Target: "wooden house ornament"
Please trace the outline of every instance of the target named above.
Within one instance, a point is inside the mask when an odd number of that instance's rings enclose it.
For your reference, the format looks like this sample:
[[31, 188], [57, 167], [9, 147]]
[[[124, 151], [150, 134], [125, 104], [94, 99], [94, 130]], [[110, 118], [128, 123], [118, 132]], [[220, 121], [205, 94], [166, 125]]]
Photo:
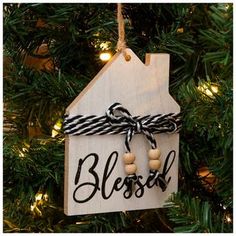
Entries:
[[[148, 153], [151, 147], [143, 132], [133, 135], [129, 144], [132, 151], [135, 155], [136, 174], [139, 178], [132, 186], [132, 193], [126, 193], [126, 179], [127, 175], [124, 163], [123, 156], [125, 152], [125, 146], [126, 134], [82, 135], [77, 135], [67, 134], [65, 142], [65, 172], [64, 195], [64, 210], [66, 215], [78, 215], [111, 212], [146, 209], [157, 208], [163, 207], [170, 194], [177, 191], [178, 179], [179, 132], [164, 132], [153, 134], [158, 147], [161, 151], [160, 161], [162, 163], [159, 171], [160, 177], [164, 178], [166, 182], [166, 187], [161, 186], [161, 181], [155, 183], [150, 181], [150, 170]], [[67, 117], [86, 116], [102, 117], [106, 116], [107, 109], [113, 104], [121, 104], [134, 117], [144, 117], [148, 115], [154, 116], [158, 114], [167, 114], [171, 113], [178, 114], [181, 108], [169, 94], [169, 54], [147, 54], [145, 64], [136, 56], [132, 50], [126, 49], [126, 53], [130, 56], [130, 60], [126, 60], [122, 52], [118, 52], [112, 58], [69, 106], [66, 111]], [[107, 123], [109, 119], [104, 118]]]

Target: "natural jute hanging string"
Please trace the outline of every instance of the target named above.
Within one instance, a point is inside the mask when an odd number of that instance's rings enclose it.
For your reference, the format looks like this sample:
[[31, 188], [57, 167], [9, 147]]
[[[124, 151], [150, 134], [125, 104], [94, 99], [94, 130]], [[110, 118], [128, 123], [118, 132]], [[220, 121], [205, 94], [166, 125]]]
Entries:
[[122, 52], [124, 56], [126, 61], [129, 61], [131, 58], [131, 56], [126, 53], [125, 48], [126, 50], [125, 33], [125, 28], [124, 19], [122, 13], [122, 5], [123, 4], [119, 3], [117, 5], [117, 14], [118, 30], [118, 36], [119, 36], [117, 44], [117, 51]]

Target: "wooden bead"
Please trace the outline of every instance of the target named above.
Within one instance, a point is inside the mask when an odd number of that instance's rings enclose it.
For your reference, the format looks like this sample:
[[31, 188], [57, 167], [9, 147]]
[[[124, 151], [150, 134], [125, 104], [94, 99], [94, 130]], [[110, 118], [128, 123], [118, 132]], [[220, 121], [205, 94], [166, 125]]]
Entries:
[[159, 169], [161, 166], [161, 161], [159, 160], [149, 160], [149, 168], [152, 170], [159, 170]]
[[132, 164], [133, 163], [135, 159], [135, 155], [132, 153], [125, 153], [123, 156], [124, 163], [127, 164]]
[[135, 174], [136, 170], [137, 170], [137, 166], [134, 164], [127, 164], [129, 165], [125, 165], [125, 171], [127, 175]]
[[160, 150], [156, 148], [157, 149], [150, 149], [148, 153], [148, 156], [150, 160], [156, 160], [160, 158], [161, 154]]

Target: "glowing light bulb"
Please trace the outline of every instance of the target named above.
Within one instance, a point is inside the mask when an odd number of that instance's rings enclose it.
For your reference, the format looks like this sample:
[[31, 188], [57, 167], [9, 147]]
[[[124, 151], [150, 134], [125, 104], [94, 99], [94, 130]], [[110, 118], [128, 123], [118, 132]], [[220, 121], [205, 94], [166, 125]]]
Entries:
[[23, 152], [19, 151], [19, 157], [23, 158], [24, 156], [25, 158], [25, 154]]
[[35, 205], [31, 205], [30, 208], [31, 211], [34, 211]]
[[212, 98], [214, 97], [214, 94], [218, 93], [218, 86], [216, 85], [212, 85], [205, 83], [202, 84], [198, 86], [198, 90], [202, 92], [204, 94]]
[[19, 156], [20, 158], [24, 158], [25, 156], [25, 152], [26, 154], [29, 150], [30, 145], [26, 143], [23, 144], [26, 146], [21, 149], [23, 150], [19, 150]]
[[231, 223], [232, 221], [233, 220], [229, 217], [231, 216], [226, 216], [226, 221], [227, 223]]
[[211, 89], [213, 93], [218, 93], [218, 86], [214, 85], [211, 85]]
[[42, 199], [43, 195], [42, 193], [37, 193], [35, 196], [35, 201], [40, 201]]
[[49, 197], [47, 193], [46, 192], [43, 196], [43, 199], [46, 201], [50, 200], [49, 199]]
[[100, 44], [100, 48], [103, 50], [108, 50], [109, 48], [109, 44], [111, 43], [107, 41], [105, 42], [104, 42]]
[[62, 124], [60, 120], [58, 120], [54, 126], [52, 130], [51, 138], [52, 136], [53, 138], [57, 136], [59, 133], [60, 128], [61, 130]]
[[107, 52], [104, 52], [100, 54], [99, 58], [103, 61], [107, 61], [111, 58], [111, 54]]

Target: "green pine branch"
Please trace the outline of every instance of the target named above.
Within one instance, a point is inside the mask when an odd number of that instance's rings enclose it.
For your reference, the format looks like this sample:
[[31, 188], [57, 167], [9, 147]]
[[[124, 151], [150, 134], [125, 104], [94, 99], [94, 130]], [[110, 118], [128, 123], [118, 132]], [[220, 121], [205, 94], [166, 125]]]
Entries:
[[[64, 138], [61, 131], [52, 139], [51, 134], [56, 122], [61, 122], [65, 109], [105, 64], [99, 60], [100, 47], [101, 43], [108, 42], [110, 53], [115, 53], [117, 39], [116, 4], [48, 4], [38, 3], [36, 4], [4, 4], [4, 18], [3, 22], [4, 34], [4, 53], [10, 60], [4, 63], [4, 123], [12, 127], [4, 136], [4, 144], [3, 148], [4, 160], [3, 168], [4, 174], [4, 232], [174, 232], [232, 232], [232, 214], [233, 202], [232, 198], [233, 128], [233, 52], [233, 4], [209, 3], [197, 4], [124, 4], [124, 11], [127, 44], [143, 61], [146, 53], [170, 53], [170, 92], [180, 105], [183, 116], [183, 127], [180, 134], [179, 188], [182, 193], [173, 196], [171, 208], [166, 209], [150, 210], [68, 217], [63, 214], [63, 182]], [[47, 58], [52, 61], [52, 69], [37, 71], [23, 62], [29, 55], [37, 59]], [[207, 187], [198, 171], [202, 167], [207, 167], [217, 180]], [[40, 128], [40, 135], [36, 137], [29, 136], [29, 127], [32, 125]], [[42, 43], [48, 46], [48, 52], [38, 56], [37, 51]], [[42, 199], [36, 200], [37, 193], [42, 193]]]
[[224, 214], [220, 213], [215, 213], [212, 206], [206, 201], [202, 201], [199, 197], [192, 198], [187, 195], [182, 193], [177, 193], [179, 194], [174, 195], [169, 199], [168, 208], [168, 215], [171, 221], [175, 222], [174, 232], [178, 233], [182, 232], [183, 233], [205, 233], [226, 232], [230, 231], [230, 225], [225, 222]]

